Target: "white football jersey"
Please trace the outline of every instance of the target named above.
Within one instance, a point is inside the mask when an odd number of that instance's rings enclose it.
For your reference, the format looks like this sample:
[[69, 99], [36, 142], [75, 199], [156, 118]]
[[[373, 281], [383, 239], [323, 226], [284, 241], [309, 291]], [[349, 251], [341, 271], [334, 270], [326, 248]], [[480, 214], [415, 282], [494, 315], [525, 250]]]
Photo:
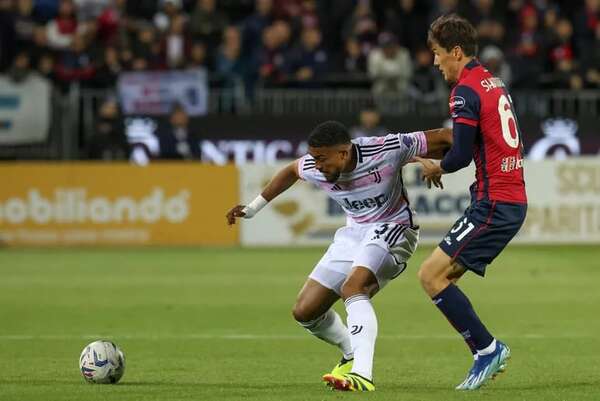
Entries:
[[348, 173], [342, 173], [337, 181], [333, 183], [328, 182], [323, 174], [315, 168], [315, 161], [312, 156], [306, 155], [299, 159], [298, 166], [299, 176], [304, 180], [314, 184], [322, 189], [343, 208], [348, 218], [348, 224], [365, 224], [381, 222], [391, 222], [399, 224], [405, 224], [413, 227], [417, 225], [414, 219], [414, 213], [410, 208], [407, 195], [404, 188], [402, 176], [402, 167], [411, 159], [416, 156], [424, 156], [427, 152], [427, 141], [423, 131], [404, 134], [391, 134], [381, 137], [360, 137], [352, 140], [354, 151], [357, 157], [357, 164], [355, 169]]

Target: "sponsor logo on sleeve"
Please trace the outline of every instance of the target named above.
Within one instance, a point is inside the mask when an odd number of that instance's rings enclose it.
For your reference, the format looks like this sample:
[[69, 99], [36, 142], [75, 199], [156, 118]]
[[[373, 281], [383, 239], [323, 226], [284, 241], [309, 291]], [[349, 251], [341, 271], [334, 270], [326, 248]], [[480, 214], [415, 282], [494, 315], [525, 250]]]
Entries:
[[407, 135], [402, 135], [402, 139], [403, 143], [407, 148], [411, 148], [414, 144], [415, 143], [415, 139], [413, 136]]
[[460, 96], [454, 96], [450, 98], [449, 105], [450, 109], [453, 110], [462, 108], [465, 106], [466, 102], [464, 98]]

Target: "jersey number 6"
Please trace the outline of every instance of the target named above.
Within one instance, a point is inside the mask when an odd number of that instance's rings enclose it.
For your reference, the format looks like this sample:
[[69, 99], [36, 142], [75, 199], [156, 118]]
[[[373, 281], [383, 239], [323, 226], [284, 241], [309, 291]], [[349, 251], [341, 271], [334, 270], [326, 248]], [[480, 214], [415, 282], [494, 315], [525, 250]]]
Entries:
[[[511, 104], [506, 96], [503, 94], [499, 97], [498, 104], [498, 110], [500, 118], [503, 138], [508, 145], [513, 148], [517, 148], [519, 144], [519, 137], [516, 131], [516, 123], [514, 115], [512, 109]], [[510, 125], [511, 119], [514, 131], [514, 136], [513, 136]]]

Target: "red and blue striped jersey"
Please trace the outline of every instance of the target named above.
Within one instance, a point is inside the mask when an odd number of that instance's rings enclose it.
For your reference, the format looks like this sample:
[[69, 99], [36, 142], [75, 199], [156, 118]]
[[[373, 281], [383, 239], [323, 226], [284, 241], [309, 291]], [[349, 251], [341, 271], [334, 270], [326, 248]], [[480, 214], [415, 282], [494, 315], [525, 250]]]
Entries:
[[478, 128], [473, 151], [473, 157], [476, 167], [476, 180], [471, 189], [474, 200], [487, 200], [520, 203], [527, 203], [523, 170], [523, 152], [522, 137], [511, 99], [503, 82], [495, 77], [476, 60], [473, 60], [466, 65], [450, 95], [450, 112], [454, 124], [462, 123]]

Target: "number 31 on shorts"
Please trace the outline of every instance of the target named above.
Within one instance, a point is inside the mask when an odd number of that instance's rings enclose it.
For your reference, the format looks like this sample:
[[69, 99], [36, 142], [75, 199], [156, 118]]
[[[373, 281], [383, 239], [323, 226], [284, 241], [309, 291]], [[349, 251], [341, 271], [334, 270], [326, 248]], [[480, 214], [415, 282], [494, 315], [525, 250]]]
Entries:
[[450, 231], [451, 234], [455, 234], [459, 233], [455, 238], [457, 242], [459, 242], [468, 234], [475, 228], [475, 225], [467, 220], [467, 217], [465, 217], [457, 223]]

